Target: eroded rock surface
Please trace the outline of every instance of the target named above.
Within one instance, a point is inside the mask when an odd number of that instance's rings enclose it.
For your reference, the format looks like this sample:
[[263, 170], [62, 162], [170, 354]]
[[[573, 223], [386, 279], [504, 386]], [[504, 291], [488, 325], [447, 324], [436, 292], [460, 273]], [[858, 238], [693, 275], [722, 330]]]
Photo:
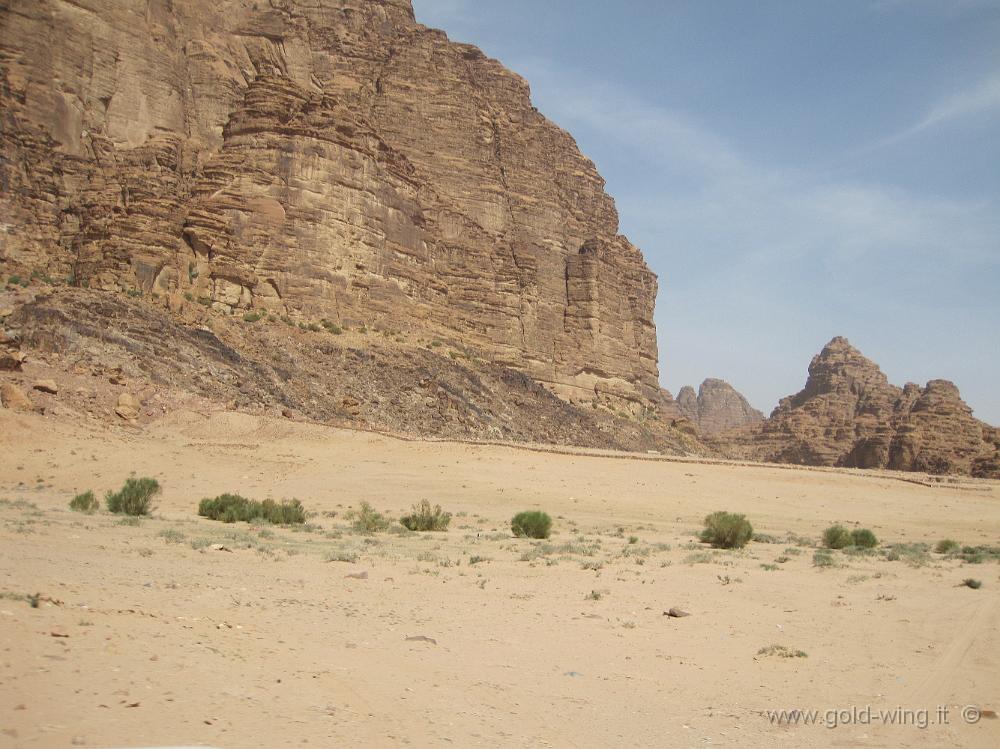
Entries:
[[974, 418], [953, 382], [933, 379], [923, 388], [911, 382], [901, 388], [891, 384], [882, 371], [841, 336], [833, 339], [810, 363], [808, 379], [803, 391], [783, 399], [769, 417], [756, 428], [719, 435], [719, 443], [726, 452], [764, 460], [813, 465], [876, 468], [934, 473], [960, 473], [993, 478], [1000, 477], [1000, 460], [998, 430]]
[[459, 339], [500, 364], [517, 367], [569, 399], [618, 398], [640, 408], [658, 398], [656, 346], [652, 315], [657, 283], [638, 250], [618, 233], [618, 214], [599, 174], [569, 136], [532, 107], [527, 82], [478, 51], [417, 23], [408, 0], [338, 0], [334, 2], [222, 0], [13, 0], [0, 5], [0, 222], [0, 260], [9, 268], [95, 288], [161, 296], [175, 308], [199, 301], [225, 311], [265, 310], [298, 320], [430, 332]]
[[725, 430], [761, 422], [764, 418], [762, 413], [751, 406], [744, 396], [724, 380], [709, 378], [701, 383], [697, 395], [691, 386], [683, 386], [678, 393], [676, 400], [677, 406], [683, 415], [694, 424], [700, 434], [709, 435]]

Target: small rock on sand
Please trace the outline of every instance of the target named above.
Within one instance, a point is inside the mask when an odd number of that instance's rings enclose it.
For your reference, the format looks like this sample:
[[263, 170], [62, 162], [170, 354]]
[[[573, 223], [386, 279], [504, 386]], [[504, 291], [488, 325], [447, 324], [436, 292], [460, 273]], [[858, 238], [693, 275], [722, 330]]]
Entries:
[[53, 394], [58, 394], [58, 387], [56, 382], [50, 378], [36, 381], [33, 385], [33, 389], [46, 393]]
[[132, 420], [138, 417], [140, 411], [141, 405], [138, 399], [130, 393], [124, 392], [119, 395], [115, 412], [120, 417], [127, 420]]
[[663, 613], [669, 617], [676, 618], [685, 617], [690, 616], [690, 613], [676, 607], [672, 607], [667, 611]]

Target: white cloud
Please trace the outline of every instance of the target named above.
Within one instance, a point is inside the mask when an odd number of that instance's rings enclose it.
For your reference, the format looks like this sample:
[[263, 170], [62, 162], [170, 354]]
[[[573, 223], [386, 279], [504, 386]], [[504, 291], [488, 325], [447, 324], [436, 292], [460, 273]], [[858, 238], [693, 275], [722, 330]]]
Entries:
[[913, 125], [883, 140], [877, 145], [882, 146], [889, 145], [919, 134], [925, 131], [945, 125], [954, 121], [992, 112], [1000, 112], [1000, 74], [994, 74], [967, 89], [947, 97], [932, 107]]

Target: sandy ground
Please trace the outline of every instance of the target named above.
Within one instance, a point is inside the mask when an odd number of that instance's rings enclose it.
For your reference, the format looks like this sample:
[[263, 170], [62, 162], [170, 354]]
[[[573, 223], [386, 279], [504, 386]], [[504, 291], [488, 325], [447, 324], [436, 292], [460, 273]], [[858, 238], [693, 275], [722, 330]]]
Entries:
[[[174, 413], [139, 431], [0, 410], [0, 747], [211, 745], [227, 748], [273, 746], [484, 746], [539, 747], [674, 746], [999, 746], [1000, 720], [963, 721], [963, 706], [1000, 710], [1000, 568], [993, 562], [974, 565], [932, 554], [919, 564], [835, 552], [835, 568], [816, 567], [810, 546], [832, 522], [861, 523], [887, 542], [934, 542], [948, 536], [969, 544], [1000, 544], [1000, 484], [982, 481], [928, 488], [882, 475], [549, 454], [507, 447], [418, 442], [229, 413]], [[316, 514], [304, 530], [221, 524], [196, 517], [197, 500], [226, 490], [257, 498], [297, 497]], [[133, 527], [104, 512], [87, 516], [66, 509], [74, 492], [117, 488], [130, 473], [157, 477], [165, 487], [152, 517]], [[344, 515], [364, 499], [396, 517], [424, 497], [457, 514], [448, 533], [359, 535]], [[862, 710], [927, 710], [927, 727], [870, 724], [797, 725], [769, 720], [767, 710]], [[740, 552], [710, 551], [695, 540], [703, 516], [717, 508], [743, 512], [777, 543], [754, 542]], [[550, 545], [509, 536], [508, 521], [515, 510], [543, 508], [557, 519]], [[758, 654], [772, 643], [808, 654], [792, 659]], [[663, 616], [672, 605], [691, 612], [685, 619]], [[979, 591], [958, 585], [967, 576], [984, 581]], [[24, 598], [35, 592], [43, 597], [35, 609]]]

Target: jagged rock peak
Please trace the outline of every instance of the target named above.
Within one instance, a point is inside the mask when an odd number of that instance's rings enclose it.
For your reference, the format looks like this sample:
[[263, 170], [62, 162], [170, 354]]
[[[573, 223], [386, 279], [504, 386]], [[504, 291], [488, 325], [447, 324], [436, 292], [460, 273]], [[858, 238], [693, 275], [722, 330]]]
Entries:
[[751, 406], [744, 396], [723, 379], [707, 378], [701, 383], [697, 395], [691, 386], [683, 386], [678, 393], [677, 405], [683, 415], [695, 424], [700, 434], [711, 435], [729, 429], [759, 422], [764, 418], [762, 413]]
[[778, 462], [946, 473], [963, 473], [986, 477], [1000, 477], [996, 430], [973, 418], [971, 408], [963, 401], [956, 385], [948, 380], [934, 379], [922, 388], [911, 382], [900, 388], [890, 383], [878, 366], [850, 344], [846, 338], [836, 337], [810, 362], [808, 378], [803, 391], [783, 399], [758, 429], [733, 436], [724, 448], [733, 454]]

